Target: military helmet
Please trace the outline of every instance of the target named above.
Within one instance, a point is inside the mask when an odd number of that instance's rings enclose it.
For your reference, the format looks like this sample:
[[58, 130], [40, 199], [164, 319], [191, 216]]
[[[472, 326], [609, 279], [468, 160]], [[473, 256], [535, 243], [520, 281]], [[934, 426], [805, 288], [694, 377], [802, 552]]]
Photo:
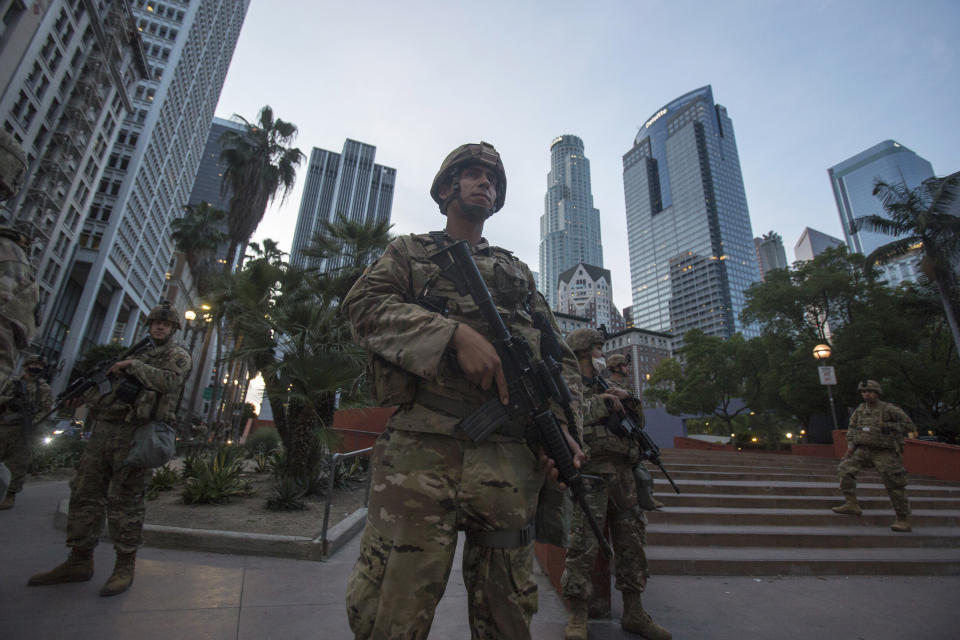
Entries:
[[594, 329], [581, 328], [573, 331], [566, 337], [566, 343], [575, 354], [591, 350], [595, 346], [602, 346], [604, 342], [603, 334]]
[[24, 364], [24, 369], [32, 365], [37, 365], [45, 368], [47, 364], [45, 357], [39, 354], [32, 354], [25, 359]]
[[605, 359], [608, 368], [612, 368], [621, 365], [629, 363], [629, 359], [622, 354], [615, 354]]
[[171, 323], [176, 330], [181, 328], [179, 313], [169, 300], [162, 300], [158, 305], [152, 308], [147, 318], [148, 327], [153, 321], [162, 320]]
[[506, 189], [506, 174], [499, 154], [491, 144], [482, 141], [478, 144], [474, 143], [463, 144], [448, 155], [443, 162], [433, 181], [430, 191], [431, 196], [440, 207], [441, 212], [445, 215], [449, 198], [445, 201], [439, 196], [441, 188], [453, 181], [463, 167], [472, 164], [478, 164], [492, 169], [497, 176], [496, 197], [492, 212], [497, 212], [504, 206]]
[[33, 240], [32, 227], [29, 223], [24, 223], [18, 221], [11, 226], [7, 225], [0, 226], [0, 237], [5, 237], [11, 239], [27, 252]]
[[858, 391], [873, 391], [878, 394], [882, 394], [882, 389], [880, 385], [877, 381], [873, 380], [864, 380], [859, 383], [858, 387]]

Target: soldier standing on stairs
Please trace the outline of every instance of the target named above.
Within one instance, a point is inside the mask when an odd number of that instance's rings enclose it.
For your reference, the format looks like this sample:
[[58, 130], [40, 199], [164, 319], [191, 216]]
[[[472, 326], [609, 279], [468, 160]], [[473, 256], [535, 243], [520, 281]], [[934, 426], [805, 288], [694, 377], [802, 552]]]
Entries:
[[858, 389], [863, 400], [851, 416], [846, 436], [848, 448], [838, 467], [841, 490], [846, 498], [846, 503], [831, 508], [836, 513], [860, 516], [863, 512], [856, 499], [856, 477], [861, 470], [872, 467], [877, 470], [885, 486], [896, 514], [896, 519], [890, 528], [896, 532], [911, 532], [911, 527], [909, 523], [910, 507], [906, 495], [907, 475], [902, 460], [903, 443], [905, 435], [913, 431], [913, 424], [909, 417], [896, 405], [878, 400], [881, 390], [879, 383], [873, 380], [859, 382]]

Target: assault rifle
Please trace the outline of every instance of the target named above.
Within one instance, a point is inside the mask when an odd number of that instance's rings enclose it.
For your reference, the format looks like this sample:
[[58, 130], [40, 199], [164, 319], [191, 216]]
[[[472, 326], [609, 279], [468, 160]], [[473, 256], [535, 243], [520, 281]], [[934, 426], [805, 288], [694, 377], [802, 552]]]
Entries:
[[127, 359], [145, 349], [152, 344], [150, 336], [145, 336], [144, 338], [130, 347], [114, 359], [96, 365], [93, 370], [78, 377], [63, 391], [57, 395], [56, 401], [50, 411], [36, 422], [41, 422], [46, 419], [61, 407], [63, 403], [75, 398], [79, 397], [95, 386], [99, 389], [101, 397], [114, 390], [114, 382], [108, 374], [110, 368], [117, 362]]
[[[498, 398], [491, 399], [460, 423], [460, 428], [475, 442], [481, 442], [492, 434], [499, 426], [510, 421], [530, 417], [536, 430], [533, 438], [555, 462], [561, 481], [569, 487], [573, 497], [581, 507], [604, 555], [609, 558], [614, 554], [588, 507], [584, 477], [574, 465], [572, 454], [561, 427], [550, 408], [551, 399], [562, 406], [570, 426], [575, 424], [570, 404], [572, 397], [560, 373], [561, 365], [551, 357], [536, 359], [529, 344], [521, 337], [512, 335], [497, 311], [496, 306], [465, 241], [460, 241], [432, 255], [431, 260], [440, 267], [444, 276], [454, 284], [461, 295], [470, 295], [495, 336], [493, 343], [500, 357], [508, 387], [509, 405], [503, 405]], [[546, 328], [539, 327], [544, 337], [553, 333], [546, 318], [537, 321]]]
[[[651, 462], [657, 466], [678, 494], [680, 493], [679, 489], [668, 473], [663, 465], [659, 448], [631, 415], [631, 411], [625, 407], [624, 414], [611, 413], [612, 423], [612, 430], [617, 434], [635, 439], [641, 450], [641, 457]], [[602, 390], [606, 391], [610, 389], [610, 384], [598, 374], [595, 379]]]

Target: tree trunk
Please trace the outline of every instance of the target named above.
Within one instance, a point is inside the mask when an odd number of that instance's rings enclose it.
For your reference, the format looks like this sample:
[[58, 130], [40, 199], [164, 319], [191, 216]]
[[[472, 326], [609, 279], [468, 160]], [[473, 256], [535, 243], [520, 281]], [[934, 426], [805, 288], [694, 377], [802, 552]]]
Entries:
[[960, 358], [960, 325], [950, 296], [952, 292], [949, 283], [945, 282], [942, 274], [937, 273], [933, 279], [935, 285], [943, 305], [946, 318], [952, 335], [958, 358]]

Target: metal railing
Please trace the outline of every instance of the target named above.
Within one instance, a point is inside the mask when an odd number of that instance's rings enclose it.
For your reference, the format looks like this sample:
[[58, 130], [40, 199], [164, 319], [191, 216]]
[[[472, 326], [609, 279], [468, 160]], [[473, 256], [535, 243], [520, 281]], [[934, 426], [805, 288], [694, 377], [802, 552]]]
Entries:
[[[345, 453], [333, 453], [330, 457], [330, 468], [322, 529], [320, 535], [324, 556], [328, 555], [328, 543], [327, 536], [331, 506], [336, 475], [337, 463], [340, 459], [346, 459], [356, 457], [362, 455], [368, 455], [372, 452], [373, 446]], [[367, 487], [364, 499], [364, 506], [366, 506], [369, 498], [370, 480], [371, 473], [368, 468], [367, 479]], [[353, 433], [358, 433], [368, 435], [380, 435], [369, 432], [353, 431]]]

